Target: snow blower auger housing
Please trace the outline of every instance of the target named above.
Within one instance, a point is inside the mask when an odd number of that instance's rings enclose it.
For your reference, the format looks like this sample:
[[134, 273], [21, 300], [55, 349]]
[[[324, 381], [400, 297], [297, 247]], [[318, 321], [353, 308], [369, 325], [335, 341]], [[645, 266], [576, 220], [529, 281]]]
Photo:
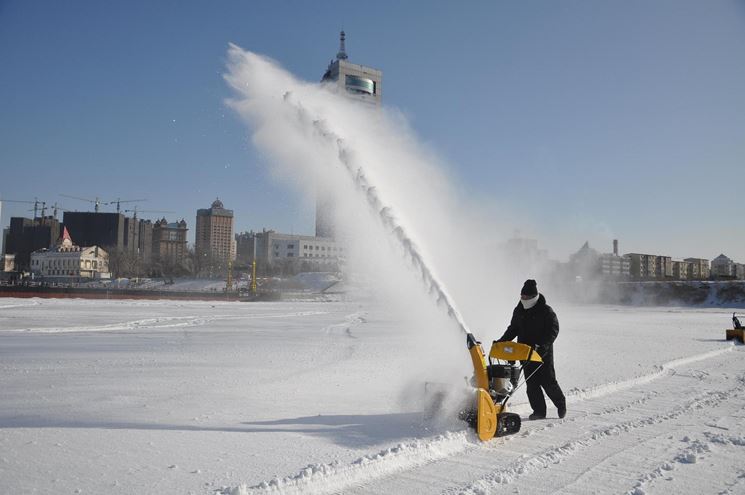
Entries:
[[522, 343], [494, 341], [487, 359], [480, 343], [469, 333], [467, 337], [467, 344], [474, 368], [473, 384], [475, 388], [475, 403], [469, 408], [461, 412], [460, 417], [474, 427], [480, 440], [487, 441], [494, 437], [512, 434], [520, 430], [521, 423], [519, 414], [507, 412], [506, 407], [508, 400], [522, 383], [518, 383], [522, 368], [522, 362], [530, 361], [542, 363], [542, 357], [530, 346]]

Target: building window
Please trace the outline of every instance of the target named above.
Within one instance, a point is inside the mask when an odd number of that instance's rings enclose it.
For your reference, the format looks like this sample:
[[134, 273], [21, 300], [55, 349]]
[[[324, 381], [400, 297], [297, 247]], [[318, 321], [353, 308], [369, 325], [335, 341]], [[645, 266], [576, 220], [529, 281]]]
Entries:
[[367, 94], [371, 95], [375, 94], [375, 83], [373, 80], [352, 75], [346, 75], [345, 82], [345, 86], [348, 91], [355, 93]]

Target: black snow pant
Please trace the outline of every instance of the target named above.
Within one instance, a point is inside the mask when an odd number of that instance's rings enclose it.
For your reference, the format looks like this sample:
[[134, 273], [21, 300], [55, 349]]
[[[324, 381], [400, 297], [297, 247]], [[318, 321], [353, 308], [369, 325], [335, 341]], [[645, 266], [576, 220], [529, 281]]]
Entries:
[[543, 365], [538, 368], [541, 363], [528, 362], [524, 364], [523, 372], [527, 380], [527, 393], [530, 405], [534, 413], [540, 415], [546, 416], [546, 404], [543, 393], [543, 390], [557, 408], [566, 408], [566, 399], [556, 379], [552, 355], [548, 359], [544, 360]]

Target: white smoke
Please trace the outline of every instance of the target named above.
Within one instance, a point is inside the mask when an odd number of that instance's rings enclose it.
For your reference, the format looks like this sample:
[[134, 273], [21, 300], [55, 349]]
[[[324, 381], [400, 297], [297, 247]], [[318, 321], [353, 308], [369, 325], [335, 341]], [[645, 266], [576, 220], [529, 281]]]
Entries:
[[469, 365], [462, 331], [468, 329], [485, 342], [500, 336], [509, 320], [523, 280], [533, 273], [512, 273], [500, 259], [497, 247], [510, 233], [496, 213], [478, 200], [458, 195], [438, 156], [421, 144], [397, 110], [374, 107], [337, 93], [334, 87], [299, 81], [273, 61], [231, 44], [226, 79], [237, 95], [228, 102], [250, 125], [254, 145], [270, 159], [275, 176], [293, 185], [306, 201], [309, 208], [314, 208], [316, 194], [331, 195], [337, 207], [335, 219], [349, 252], [349, 271], [365, 279], [392, 308], [407, 317], [407, 330], [426, 346], [416, 352], [430, 356], [426, 361], [433, 366], [447, 362]]

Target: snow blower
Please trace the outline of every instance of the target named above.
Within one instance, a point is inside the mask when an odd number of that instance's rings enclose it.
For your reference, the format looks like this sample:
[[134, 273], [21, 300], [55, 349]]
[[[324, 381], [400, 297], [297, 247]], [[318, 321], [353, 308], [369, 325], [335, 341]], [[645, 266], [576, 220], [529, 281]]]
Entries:
[[734, 339], [740, 341], [741, 343], [745, 343], [745, 330], [734, 312], [732, 318], [733, 325], [733, 329], [726, 329], [726, 340], [732, 340]]
[[473, 404], [460, 412], [460, 418], [474, 428], [480, 440], [486, 441], [496, 436], [502, 436], [516, 433], [520, 430], [521, 420], [518, 414], [507, 412], [506, 407], [508, 401], [520, 386], [526, 382], [529, 376], [519, 384], [519, 378], [523, 368], [522, 362], [530, 361], [541, 363], [533, 372], [534, 374], [542, 364], [542, 357], [530, 346], [522, 343], [494, 341], [487, 358], [480, 343], [470, 332], [467, 336], [467, 344], [474, 368], [473, 384], [476, 390]]

